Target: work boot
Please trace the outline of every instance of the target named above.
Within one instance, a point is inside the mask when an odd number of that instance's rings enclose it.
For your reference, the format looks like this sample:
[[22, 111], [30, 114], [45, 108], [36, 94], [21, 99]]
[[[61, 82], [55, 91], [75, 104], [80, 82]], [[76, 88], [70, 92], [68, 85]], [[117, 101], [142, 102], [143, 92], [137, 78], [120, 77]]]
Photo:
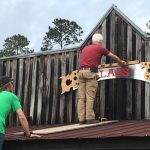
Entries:
[[79, 121], [79, 124], [82, 125], [86, 123], [85, 119], [84, 121]]
[[108, 121], [108, 119], [103, 117], [101, 117], [98, 115], [96, 115], [95, 119], [100, 121], [101, 122]]
[[98, 117], [98, 120], [101, 122], [108, 121], [108, 119], [106, 118]]

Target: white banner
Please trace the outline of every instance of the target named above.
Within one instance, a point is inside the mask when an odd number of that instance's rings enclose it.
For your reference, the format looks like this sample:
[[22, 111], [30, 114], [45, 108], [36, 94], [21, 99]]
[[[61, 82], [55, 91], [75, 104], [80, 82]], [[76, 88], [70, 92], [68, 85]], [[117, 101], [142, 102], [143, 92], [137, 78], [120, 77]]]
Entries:
[[146, 68], [142, 68], [141, 65], [142, 64], [134, 64], [136, 65], [131, 65], [124, 67], [117, 67], [107, 68], [103, 68], [99, 69], [97, 74], [99, 77], [98, 81], [103, 80], [118, 78], [128, 78], [133, 79], [140, 80], [148, 82], [150, 82], [149, 75], [149, 74]]

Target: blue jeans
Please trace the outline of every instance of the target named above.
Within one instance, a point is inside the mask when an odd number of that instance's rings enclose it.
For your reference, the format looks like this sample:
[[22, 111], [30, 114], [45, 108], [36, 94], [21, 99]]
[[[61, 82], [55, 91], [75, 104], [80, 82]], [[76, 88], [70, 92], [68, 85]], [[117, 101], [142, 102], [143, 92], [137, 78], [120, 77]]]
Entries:
[[2, 148], [4, 140], [4, 134], [0, 133], [0, 150], [2, 150]]

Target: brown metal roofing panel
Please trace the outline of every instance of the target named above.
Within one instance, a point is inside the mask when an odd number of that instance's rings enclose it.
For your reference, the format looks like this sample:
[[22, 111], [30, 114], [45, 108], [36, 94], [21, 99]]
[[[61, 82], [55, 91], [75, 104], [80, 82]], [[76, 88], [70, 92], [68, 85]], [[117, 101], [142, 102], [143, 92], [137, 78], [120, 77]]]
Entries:
[[[127, 120], [125, 121], [121, 121], [114, 123], [104, 124], [97, 126], [91, 127], [87, 127], [82, 129], [78, 129], [69, 131], [65, 131], [57, 133], [48, 134], [42, 135], [40, 139], [73, 139], [92, 138], [101, 138], [120, 137], [126, 137], [131, 136], [139, 137], [150, 136], [150, 121], [148, 120]], [[8, 140], [33, 140], [36, 138], [27, 138], [22, 135], [14, 135], [14, 133], [22, 131], [22, 128], [20, 127], [18, 128], [9, 128], [6, 130], [6, 134], [5, 139]], [[33, 130], [49, 128], [55, 126], [49, 125], [45, 126], [32, 126], [31, 129]], [[57, 126], [59, 125], [54, 125]]]

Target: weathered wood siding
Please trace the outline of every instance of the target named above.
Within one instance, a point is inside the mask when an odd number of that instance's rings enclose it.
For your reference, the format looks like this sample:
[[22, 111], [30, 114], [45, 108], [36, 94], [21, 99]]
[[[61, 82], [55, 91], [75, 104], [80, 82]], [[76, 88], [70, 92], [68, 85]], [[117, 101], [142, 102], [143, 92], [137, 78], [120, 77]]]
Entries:
[[[105, 91], [100, 90], [100, 96], [96, 98], [100, 101], [100, 104], [104, 107], [98, 112], [100, 116], [104, 116], [110, 119], [120, 119], [118, 120], [127, 119], [149, 119], [150, 115], [149, 102], [150, 97], [149, 94], [149, 83], [134, 80], [130, 79], [111, 79], [113, 80], [109, 80], [101, 82], [102, 86]], [[116, 11], [112, 11], [109, 16], [108, 15], [103, 24], [97, 29], [102, 31], [102, 32], [105, 38], [106, 35], [106, 47], [116, 54], [121, 58], [124, 60], [139, 60], [143, 62], [146, 61], [150, 61], [149, 52], [150, 54], [150, 46], [148, 41], [129, 24], [126, 22], [119, 16], [114, 12]], [[113, 61], [108, 58], [106, 58], [106, 62], [104, 63], [110, 63]], [[106, 25], [106, 31], [104, 31], [105, 27]], [[96, 105], [94, 106], [98, 106], [100, 105]], [[104, 100], [101, 99], [104, 98]], [[104, 108], [105, 105], [105, 110]], [[100, 109], [95, 109], [98, 110]]]
[[[61, 81], [59, 77], [70, 73], [74, 70], [78, 69], [80, 59], [81, 49], [83, 47], [91, 42], [91, 36], [88, 41], [81, 46], [81, 48], [43, 53], [37, 55], [27, 56], [21, 56], [4, 59], [0, 59], [0, 75], [7, 75], [12, 77], [15, 81], [15, 87], [14, 91], [19, 97], [21, 101], [23, 110], [28, 117], [32, 119], [34, 125], [43, 124], [68, 123], [77, 122], [77, 117], [76, 110], [78, 95], [78, 91], [72, 91], [68, 93], [61, 95], [61, 86], [60, 88]], [[99, 82], [99, 85], [95, 102], [94, 108], [97, 115], [104, 116], [110, 119], [117, 119], [121, 120], [126, 119], [150, 119], [150, 84], [145, 82], [128, 79], [113, 79]], [[112, 11], [104, 20], [99, 26], [97, 30], [101, 31], [104, 37], [104, 41], [103, 44], [109, 49], [121, 58], [125, 60], [131, 60], [150, 61], [150, 41], [144, 37], [129, 24], [122, 19], [119, 15]], [[8, 125], [12, 126], [14, 125], [18, 125], [18, 120], [15, 114], [9, 116]], [[103, 56], [102, 63], [111, 63], [112, 60]]]
[[[70, 73], [77, 68], [79, 64], [79, 60], [80, 50], [78, 49], [74, 50], [74, 49], [68, 52], [56, 53], [41, 55], [28, 56], [26, 57], [21, 56], [21, 58], [17, 57], [6, 59], [2, 59], [0, 62], [1, 67], [0, 68], [0, 74], [10, 76], [14, 79], [14, 93], [16, 93], [21, 101], [22, 107], [27, 117], [33, 120], [32, 124], [47, 124], [62, 123], [66, 123], [75, 121], [76, 111], [77, 95], [75, 91], [61, 95], [61, 89], [60, 82], [61, 84], [60, 76], [62, 76]], [[18, 120], [15, 114], [9, 116], [8, 125], [12, 126], [14, 125], [18, 125]]]

